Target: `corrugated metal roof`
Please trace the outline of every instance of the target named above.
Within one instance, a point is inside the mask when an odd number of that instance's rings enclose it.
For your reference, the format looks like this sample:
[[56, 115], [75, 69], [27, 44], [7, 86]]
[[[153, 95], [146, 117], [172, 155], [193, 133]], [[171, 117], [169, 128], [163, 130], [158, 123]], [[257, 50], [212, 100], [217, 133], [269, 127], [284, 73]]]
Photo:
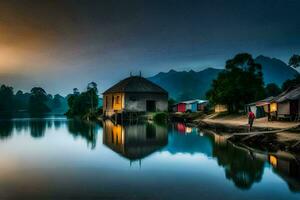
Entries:
[[284, 92], [275, 98], [274, 101], [279, 103], [282, 102], [290, 100], [296, 100], [300, 99], [300, 85], [297, 86]]
[[273, 101], [275, 97], [271, 96], [266, 98], [265, 99], [254, 102], [247, 104], [245, 105], [248, 106], [253, 106], [251, 105], [261, 106], [266, 105]]
[[180, 103], [188, 104], [197, 103], [199, 104], [209, 102], [207, 100], [193, 99], [195, 100], [191, 100], [179, 102]]
[[104, 92], [103, 94], [111, 93], [124, 92], [137, 92], [156, 93], [162, 93], [167, 94], [168, 92], [156, 84], [152, 82], [145, 78], [138, 76], [131, 76], [119, 82]]

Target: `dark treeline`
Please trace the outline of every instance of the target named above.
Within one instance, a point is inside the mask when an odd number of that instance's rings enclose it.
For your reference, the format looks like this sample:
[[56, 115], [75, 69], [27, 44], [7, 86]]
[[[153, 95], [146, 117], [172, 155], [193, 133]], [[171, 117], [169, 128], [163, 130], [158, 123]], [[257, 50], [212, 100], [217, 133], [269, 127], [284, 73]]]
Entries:
[[58, 94], [54, 95], [48, 94], [46, 92], [43, 88], [39, 87], [35, 87], [31, 89], [30, 93], [24, 92], [20, 90], [15, 93], [13, 87], [5, 85], [1, 85], [0, 90], [0, 114], [8, 116], [17, 113], [28, 113], [34, 115], [43, 114], [47, 113], [62, 114], [66, 112], [67, 108], [67, 102], [65, 98]]
[[[291, 80], [285, 81], [281, 87], [273, 83], [269, 84], [265, 86], [263, 79], [262, 66], [254, 61], [252, 55], [246, 53], [242, 53], [235, 56], [235, 57], [227, 61], [226, 60], [225, 70], [219, 73], [217, 79], [213, 80], [212, 87], [207, 93], [207, 97], [213, 105], [220, 104], [227, 105], [229, 112], [237, 112], [243, 109], [244, 105], [250, 103], [257, 101], [270, 96], [276, 96], [289, 88], [300, 84], [300, 75]], [[294, 55], [290, 58], [289, 65], [295, 68], [300, 66], [300, 55]]]
[[0, 88], [0, 116], [4, 116], [8, 117], [17, 114], [24, 113], [32, 115], [41, 115], [49, 113], [56, 114], [65, 114], [70, 117], [78, 116], [82, 118], [86, 118], [95, 117], [99, 109], [99, 101], [97, 85], [94, 81], [88, 84], [86, 91], [81, 92], [81, 94], [77, 88], [73, 89], [73, 94], [69, 94], [66, 98], [58, 94], [54, 95], [48, 94], [43, 88], [39, 87], [33, 87], [29, 93], [20, 90], [15, 93], [14, 88], [3, 84]]

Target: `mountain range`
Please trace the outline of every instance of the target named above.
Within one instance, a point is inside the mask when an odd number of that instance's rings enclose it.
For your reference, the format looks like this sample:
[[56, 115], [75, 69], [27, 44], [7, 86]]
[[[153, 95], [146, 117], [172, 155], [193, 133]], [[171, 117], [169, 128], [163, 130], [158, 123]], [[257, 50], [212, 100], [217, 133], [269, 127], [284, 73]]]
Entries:
[[[159, 85], [168, 91], [170, 97], [176, 100], [185, 100], [197, 98], [205, 98], [206, 92], [210, 89], [212, 81], [217, 78], [219, 71], [220, 73], [223, 69], [207, 68], [201, 71], [179, 71], [171, 70], [168, 72], [161, 72], [153, 76], [148, 78], [150, 80]], [[262, 70], [265, 84], [271, 83], [275, 83], [280, 87], [285, 80], [294, 78], [295, 76], [299, 74], [295, 69], [289, 66], [285, 63], [279, 59], [266, 57], [261, 55], [254, 59], [256, 62], [262, 65]]]

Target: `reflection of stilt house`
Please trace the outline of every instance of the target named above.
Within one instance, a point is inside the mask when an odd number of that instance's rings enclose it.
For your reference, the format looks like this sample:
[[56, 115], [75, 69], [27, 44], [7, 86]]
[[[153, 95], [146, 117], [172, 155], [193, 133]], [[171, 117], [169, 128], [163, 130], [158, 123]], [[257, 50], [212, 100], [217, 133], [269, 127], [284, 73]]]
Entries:
[[103, 143], [111, 149], [121, 155], [130, 160], [138, 160], [143, 158], [158, 150], [166, 145], [168, 140], [167, 133], [167, 128], [159, 126], [152, 124], [145, 124], [125, 125], [125, 126], [113, 124], [111, 121], [107, 120], [103, 122]]
[[109, 116], [120, 113], [127, 112], [145, 112], [168, 111], [168, 93], [163, 89], [159, 86], [148, 80], [140, 76], [131, 76], [121, 81], [110, 88], [103, 93], [103, 109], [104, 115]]

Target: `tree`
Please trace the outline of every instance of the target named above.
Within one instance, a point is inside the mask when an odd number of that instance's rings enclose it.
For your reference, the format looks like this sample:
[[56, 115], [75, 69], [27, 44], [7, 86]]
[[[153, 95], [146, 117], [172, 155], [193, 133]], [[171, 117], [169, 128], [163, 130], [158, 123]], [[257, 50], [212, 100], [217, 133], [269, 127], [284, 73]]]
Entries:
[[294, 54], [289, 60], [289, 65], [295, 68], [299, 67], [300, 65], [300, 55], [298, 55]]
[[171, 111], [172, 111], [173, 104], [174, 106], [176, 104], [176, 102], [173, 98], [169, 98], [168, 101], [168, 110]]
[[73, 88], [73, 94], [75, 95], [79, 95], [80, 93], [78, 88]]
[[62, 99], [64, 98], [58, 94], [56, 94], [53, 99], [53, 101], [52, 105], [55, 107], [61, 107], [61, 103], [62, 105], [61, 100]]
[[90, 106], [91, 112], [94, 112], [94, 107], [95, 109], [98, 105], [98, 99], [99, 101], [98, 97], [97, 92], [98, 94], [97, 84], [94, 82], [90, 82], [87, 87], [87, 93], [89, 94], [91, 102], [90, 100]]
[[35, 114], [42, 114], [50, 111], [49, 107], [46, 105], [47, 99], [48, 101], [47, 94], [43, 88], [39, 87], [35, 87], [31, 89], [31, 94], [29, 102], [29, 109], [30, 113]]
[[208, 98], [212, 104], [222, 104], [227, 105], [229, 112], [236, 112], [240, 109], [242, 109], [245, 104], [255, 101], [264, 97], [264, 87], [263, 76], [260, 64], [256, 63], [250, 54], [243, 53], [241, 54], [237, 54], [234, 58], [227, 61], [226, 62], [225, 70], [219, 74], [216, 80], [213, 80], [212, 87], [207, 93]]
[[18, 91], [17, 92], [14, 97], [15, 111], [21, 111], [28, 110], [28, 108], [30, 97], [31, 95], [28, 93], [24, 93], [20, 90]]
[[300, 75], [298, 75], [293, 79], [289, 79], [284, 82], [282, 86], [282, 91], [284, 91], [292, 87], [294, 87], [298, 85], [300, 85]]
[[274, 83], [269, 83], [271, 84], [268, 84], [265, 88], [266, 97], [274, 96], [272, 97], [274, 97], [280, 94], [281, 93], [281, 89]]
[[9, 86], [3, 85], [0, 88], [0, 113], [9, 114], [14, 110], [14, 105], [13, 96], [14, 96], [13, 92], [13, 88]]
[[98, 93], [97, 84], [94, 82], [92, 82], [88, 84], [87, 89], [85, 92], [79, 93], [77, 89], [73, 89], [73, 94], [69, 95], [68, 96], [68, 103], [69, 109], [66, 114], [67, 116], [71, 117], [75, 116], [79, 116], [83, 117], [84, 115], [91, 114], [95, 112], [95, 108], [97, 108], [99, 99], [97, 93]]

